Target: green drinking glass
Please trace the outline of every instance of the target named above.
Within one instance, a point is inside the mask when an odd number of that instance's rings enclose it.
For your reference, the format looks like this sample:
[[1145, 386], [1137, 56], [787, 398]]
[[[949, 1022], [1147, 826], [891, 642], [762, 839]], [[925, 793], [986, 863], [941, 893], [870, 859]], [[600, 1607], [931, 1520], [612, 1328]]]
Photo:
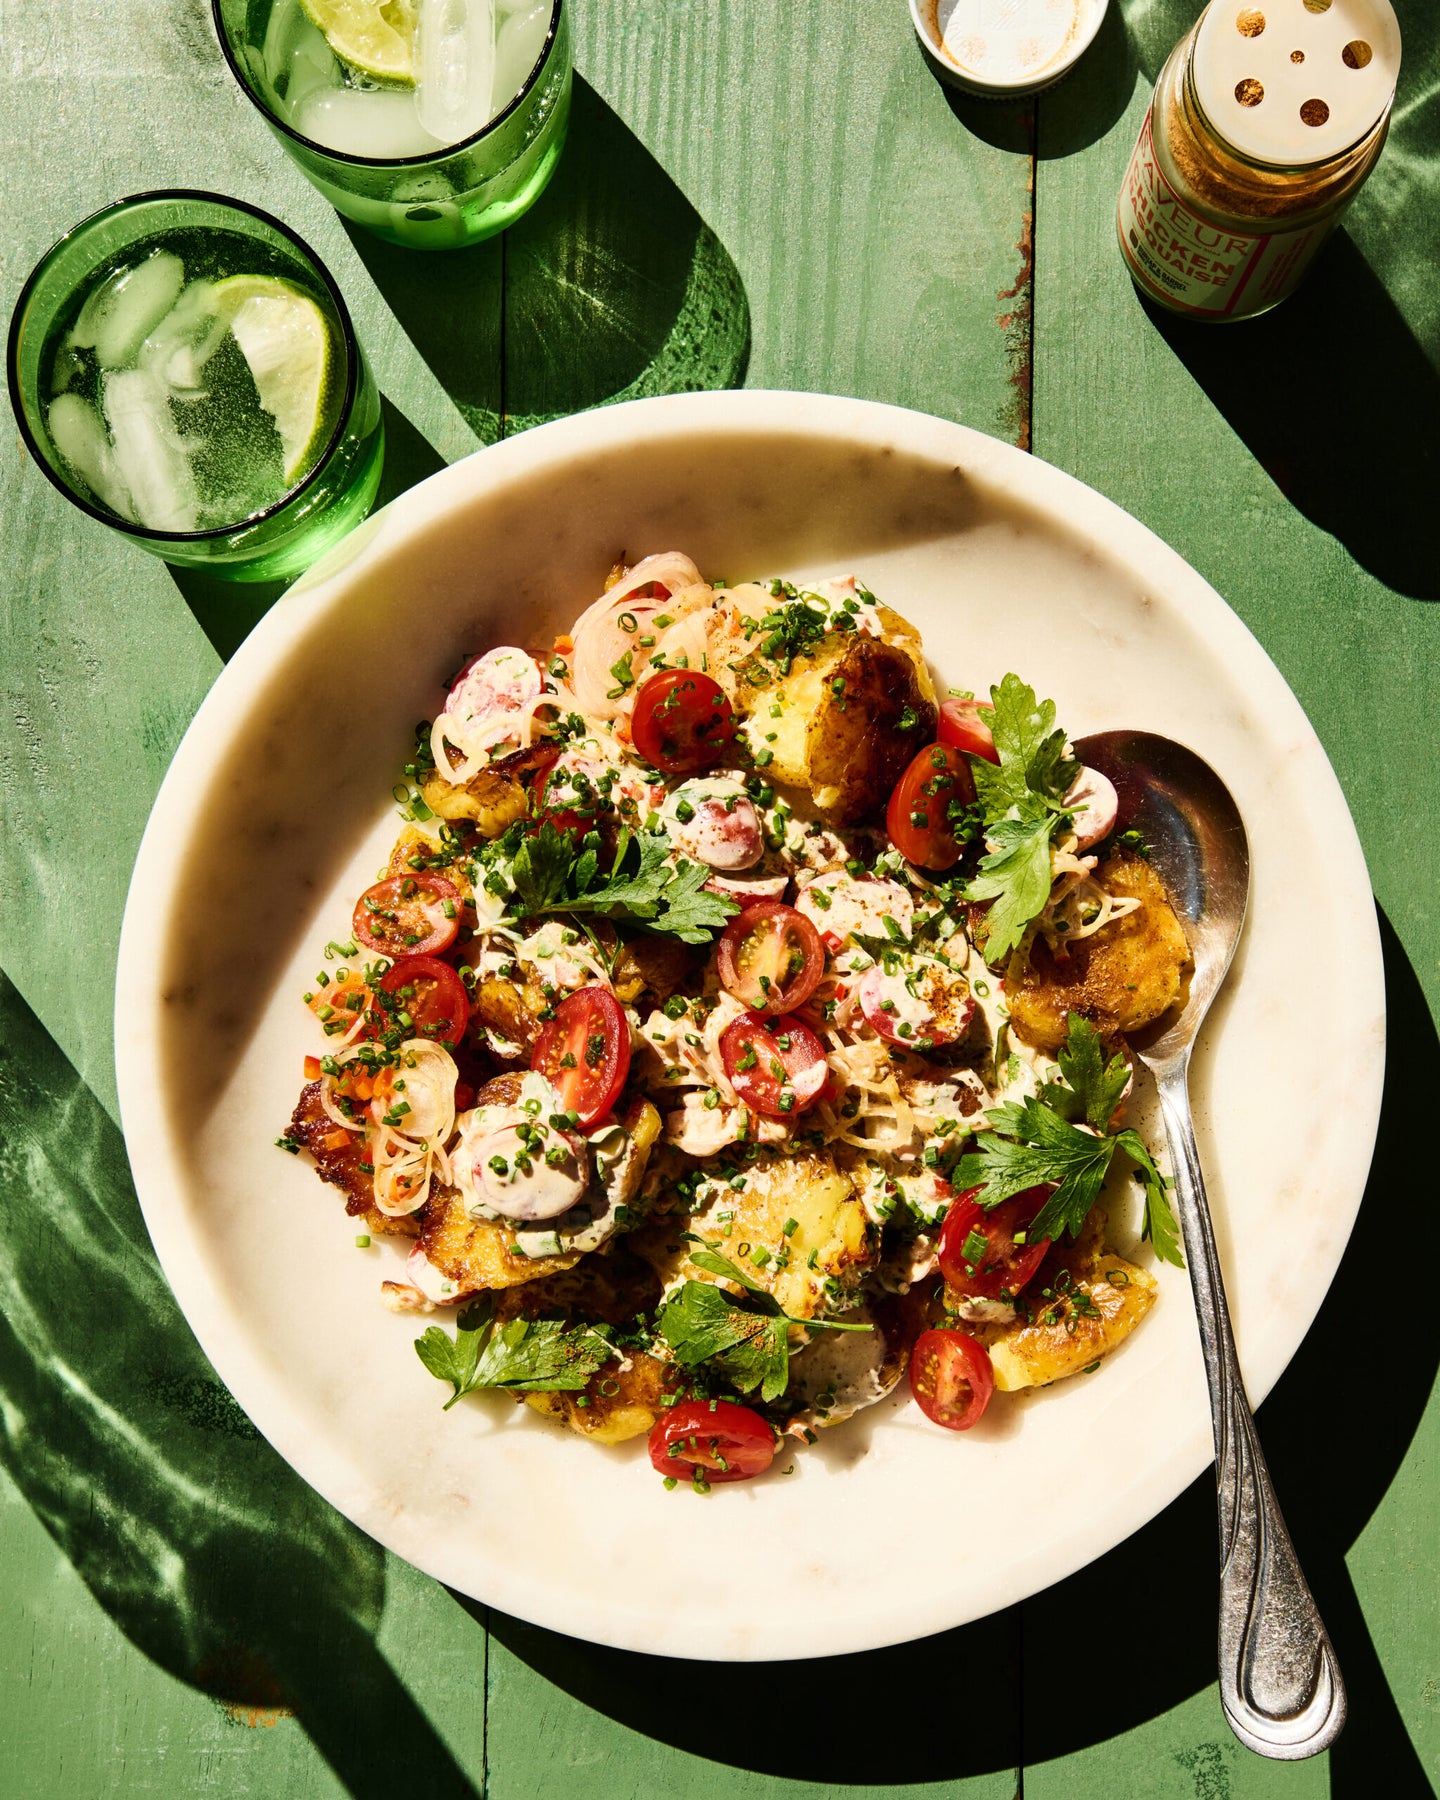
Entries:
[[84, 220], [55, 244], [25, 283], [12, 318], [8, 349], [8, 388], [24, 442], [47, 478], [81, 510], [166, 560], [237, 580], [287, 579], [303, 571], [365, 517], [375, 499], [384, 455], [380, 400], [335, 280], [295, 233], [263, 211], [214, 194], [174, 189], [124, 199]]
[[216, 31], [232, 72], [286, 151], [338, 211], [392, 244], [423, 249], [460, 248], [502, 232], [534, 203], [551, 177], [564, 145], [572, 86], [569, 22], [564, 0], [211, 0]]

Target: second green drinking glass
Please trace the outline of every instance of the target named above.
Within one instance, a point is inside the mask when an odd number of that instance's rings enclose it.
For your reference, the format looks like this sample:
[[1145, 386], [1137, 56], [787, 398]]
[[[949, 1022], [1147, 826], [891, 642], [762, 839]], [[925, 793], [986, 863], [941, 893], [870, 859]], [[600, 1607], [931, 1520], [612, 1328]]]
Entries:
[[568, 16], [563, 0], [211, 0], [216, 29], [231, 70], [289, 155], [338, 211], [391, 243], [425, 249], [456, 248], [500, 233], [535, 202], [554, 170], [564, 143], [572, 83]]

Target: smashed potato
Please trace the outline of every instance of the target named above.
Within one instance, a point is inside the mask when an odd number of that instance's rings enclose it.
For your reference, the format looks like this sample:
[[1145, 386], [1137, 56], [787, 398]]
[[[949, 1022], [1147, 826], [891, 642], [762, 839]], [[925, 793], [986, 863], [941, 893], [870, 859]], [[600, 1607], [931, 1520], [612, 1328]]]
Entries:
[[1191, 957], [1184, 931], [1155, 872], [1142, 857], [1114, 851], [1095, 871], [1095, 879], [1114, 897], [1136, 897], [1139, 907], [1057, 954], [1040, 938], [1012, 958], [1005, 980], [1012, 1027], [1025, 1043], [1053, 1054], [1064, 1044], [1070, 1012], [1092, 1022], [1108, 1042], [1157, 1021], [1180, 998]]
[[[1073, 1246], [1053, 1246], [1025, 1293], [1035, 1320], [980, 1327], [976, 1334], [989, 1351], [997, 1390], [1005, 1392], [1047, 1385], [1087, 1369], [1123, 1341], [1155, 1303], [1158, 1288], [1151, 1274], [1102, 1247], [1105, 1215], [1100, 1209], [1093, 1209]], [[1055, 1298], [1048, 1302], [1040, 1297], [1044, 1288], [1054, 1290]]]
[[750, 584], [728, 592], [708, 622], [708, 663], [740, 714], [764, 710], [768, 778], [780, 784], [810, 790], [820, 811], [836, 824], [852, 824], [881, 813], [898, 778], [915, 753], [934, 738], [937, 715], [934, 690], [915, 628], [888, 607], [878, 607], [881, 638], [831, 631], [795, 659], [787, 676], [758, 652], [754, 622], [782, 606], [763, 585]]
[[816, 1318], [828, 1308], [827, 1281], [851, 1289], [878, 1258], [878, 1240], [850, 1177], [838, 1169], [829, 1153], [809, 1152], [772, 1155], [745, 1165], [742, 1188], [719, 1187], [702, 1209], [682, 1221], [659, 1220], [635, 1235], [634, 1243], [667, 1285], [684, 1278], [716, 1282], [719, 1278], [693, 1265], [683, 1233], [687, 1230], [718, 1244], [721, 1252], [767, 1290], [791, 1318]]
[[494, 839], [529, 811], [531, 786], [537, 774], [554, 761], [554, 746], [542, 744], [515, 751], [480, 770], [463, 786], [454, 786], [436, 770], [428, 771], [421, 786], [422, 797], [435, 815], [448, 821], [470, 821], [484, 838]]

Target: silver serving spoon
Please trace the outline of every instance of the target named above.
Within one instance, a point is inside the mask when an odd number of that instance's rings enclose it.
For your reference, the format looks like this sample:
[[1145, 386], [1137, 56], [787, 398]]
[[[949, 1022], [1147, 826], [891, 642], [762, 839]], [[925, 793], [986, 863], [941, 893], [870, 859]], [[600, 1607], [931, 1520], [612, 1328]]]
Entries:
[[1120, 824], [1138, 830], [1150, 846], [1152, 863], [1183, 923], [1193, 952], [1194, 972], [1183, 1011], [1135, 1052], [1156, 1077], [1175, 1178], [1175, 1194], [1195, 1300], [1210, 1394], [1215, 1445], [1221, 1549], [1218, 1686], [1229, 1723], [1242, 1744], [1268, 1757], [1298, 1761], [1331, 1745], [1346, 1721], [1346, 1694], [1335, 1655], [1298, 1562], [1274, 1493], [1239, 1368], [1194, 1132], [1188, 1092], [1189, 1057], [1202, 1022], [1228, 971], [1244, 921], [1249, 885], [1249, 854], [1244, 826], [1233, 798], [1213, 770], [1194, 753], [1165, 737], [1137, 731], [1113, 731], [1084, 738], [1073, 747], [1080, 760], [1110, 777], [1120, 797]]

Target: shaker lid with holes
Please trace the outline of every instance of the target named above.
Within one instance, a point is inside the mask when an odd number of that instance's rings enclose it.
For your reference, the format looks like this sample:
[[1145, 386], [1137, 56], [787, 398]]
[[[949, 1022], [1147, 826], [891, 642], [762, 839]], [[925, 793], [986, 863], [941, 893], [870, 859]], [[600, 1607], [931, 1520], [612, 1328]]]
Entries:
[[1295, 168], [1326, 161], [1344, 152], [1372, 131], [1391, 105], [1399, 69], [1401, 48], [1399, 27], [1390, 0], [1213, 0], [1199, 25], [1191, 65], [1196, 96], [1214, 128], [1245, 158], [1273, 167]]
[[979, 96], [997, 99], [1038, 92], [1059, 80], [1075, 63], [1094, 38], [1105, 15], [1108, 0], [908, 0], [916, 32], [942, 77], [954, 86]]

